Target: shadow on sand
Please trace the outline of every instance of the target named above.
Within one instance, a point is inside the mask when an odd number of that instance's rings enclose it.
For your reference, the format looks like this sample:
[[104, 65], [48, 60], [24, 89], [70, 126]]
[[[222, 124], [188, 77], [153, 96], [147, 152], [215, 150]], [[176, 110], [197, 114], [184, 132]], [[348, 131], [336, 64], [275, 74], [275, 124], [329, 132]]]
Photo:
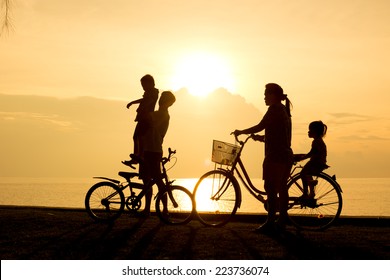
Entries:
[[84, 211], [42, 208], [10, 207], [1, 207], [0, 220], [2, 226], [0, 230], [0, 259], [77, 259], [103, 260], [118, 259], [126, 260], [135, 259], [217, 259], [221, 260], [234, 259], [240, 260], [251, 259], [269, 259], [273, 260], [288, 259], [308, 260], [339, 259], [390, 259], [389, 240], [389, 218], [376, 221], [372, 219], [355, 219], [353, 223], [346, 219], [340, 219], [339, 224], [323, 232], [297, 232], [293, 227], [289, 227], [287, 232], [273, 237], [256, 233], [252, 230], [259, 225], [259, 217], [248, 218], [243, 216], [221, 228], [205, 227], [195, 220], [184, 226], [171, 226], [161, 223], [157, 217], [153, 215], [147, 219], [136, 218], [123, 215], [114, 223], [104, 224], [93, 222]]

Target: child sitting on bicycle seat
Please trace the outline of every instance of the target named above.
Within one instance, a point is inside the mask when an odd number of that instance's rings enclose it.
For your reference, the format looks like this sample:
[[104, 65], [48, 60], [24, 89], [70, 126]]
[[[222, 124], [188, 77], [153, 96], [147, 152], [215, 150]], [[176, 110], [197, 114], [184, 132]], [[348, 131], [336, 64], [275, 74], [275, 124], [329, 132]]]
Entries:
[[[149, 123], [147, 119], [148, 114], [154, 111], [158, 96], [159, 91], [155, 87], [155, 83], [154, 79], [151, 75], [147, 74], [141, 78], [141, 84], [144, 90], [143, 98], [132, 101], [126, 105], [129, 110], [131, 105], [138, 104], [137, 114], [135, 120], [137, 124], [133, 135], [134, 147], [133, 155], [140, 157], [142, 153], [142, 141], [139, 139], [145, 134], [148, 129]], [[133, 158], [129, 160], [122, 161], [122, 163], [133, 168], [132, 164], [137, 164], [137, 159]]]
[[294, 154], [294, 161], [301, 161], [310, 158], [310, 160], [306, 163], [301, 172], [302, 176], [303, 188], [304, 188], [302, 198], [309, 198], [311, 199], [315, 197], [315, 193], [314, 188], [318, 182], [313, 179], [312, 175], [315, 175], [321, 172], [325, 169], [329, 167], [326, 163], [327, 152], [327, 148], [323, 138], [326, 134], [327, 130], [327, 126], [321, 121], [314, 121], [309, 124], [309, 129], [308, 134], [309, 138], [313, 138], [311, 149], [308, 154]]
[[[149, 127], [142, 138], [143, 144], [143, 162], [140, 166], [140, 176], [144, 182], [144, 185], [147, 186], [152, 178], [154, 179], [160, 191], [164, 191], [165, 185], [162, 179], [161, 164], [163, 152], [163, 141], [169, 126], [170, 114], [169, 116], [168, 108], [177, 100], [171, 91], [163, 91], [159, 100], [159, 106], [158, 110], [149, 114], [148, 117]], [[144, 216], [149, 216], [152, 194], [152, 188], [145, 196], [145, 208], [143, 212]], [[167, 211], [165, 203], [163, 212]]]

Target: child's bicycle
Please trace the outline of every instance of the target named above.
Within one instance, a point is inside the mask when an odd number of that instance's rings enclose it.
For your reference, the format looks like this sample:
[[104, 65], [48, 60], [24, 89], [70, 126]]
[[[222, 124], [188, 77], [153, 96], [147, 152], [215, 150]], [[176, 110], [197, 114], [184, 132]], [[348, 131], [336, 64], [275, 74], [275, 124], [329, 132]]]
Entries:
[[[132, 213], [136, 213], [141, 209], [142, 199], [145, 195], [156, 183], [153, 179], [146, 185], [134, 181], [140, 174], [133, 172], [121, 172], [117, 173], [126, 180], [122, 182], [118, 180], [105, 177], [93, 177], [104, 180], [92, 186], [87, 193], [85, 199], [85, 206], [88, 213], [92, 218], [98, 221], [112, 221], [118, 218], [124, 210], [125, 206]], [[195, 212], [195, 202], [190, 191], [181, 186], [172, 185], [174, 181], [169, 181], [165, 164], [170, 161], [176, 152], [169, 149], [169, 156], [162, 159], [162, 171], [163, 179], [166, 189], [162, 192], [158, 192], [155, 198], [155, 208], [157, 216], [164, 222], [168, 224], [186, 224], [191, 220]], [[163, 203], [167, 203], [167, 208], [168, 212], [164, 212]], [[129, 190], [129, 195], [127, 196], [123, 193], [127, 187]]]
[[[246, 143], [249, 139], [253, 139], [258, 135], [250, 135], [243, 141], [239, 141], [236, 136], [236, 141], [240, 145], [235, 145], [215, 140], [213, 142], [213, 146], [212, 161], [216, 163], [215, 169], [204, 174], [198, 181], [194, 189], [193, 193], [197, 206], [197, 215], [201, 223], [208, 226], [221, 226], [227, 223], [235, 214], [241, 203], [241, 191], [237, 176], [252, 196], [264, 204], [265, 209], [267, 210], [267, 205], [266, 192], [257, 188], [253, 185], [241, 159], [241, 153]], [[302, 197], [303, 193], [301, 174], [296, 171], [303, 167], [295, 164], [295, 166], [291, 172], [287, 185], [289, 197], [288, 208], [288, 213], [291, 223], [300, 229], [317, 230], [321, 230], [327, 228], [333, 224], [340, 215], [342, 207], [342, 191], [340, 186], [336, 181], [335, 175], [332, 177], [322, 172], [313, 176], [315, 196], [309, 199]]]

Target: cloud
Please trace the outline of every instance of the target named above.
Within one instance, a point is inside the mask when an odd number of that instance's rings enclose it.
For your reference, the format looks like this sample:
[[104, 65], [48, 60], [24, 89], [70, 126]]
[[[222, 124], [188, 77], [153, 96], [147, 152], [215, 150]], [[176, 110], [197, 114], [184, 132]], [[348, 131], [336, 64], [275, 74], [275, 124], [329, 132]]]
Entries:
[[363, 135], [365, 136], [359, 135], [348, 135], [344, 136], [338, 137], [339, 140], [348, 141], [358, 142], [361, 141], [365, 142], [378, 141], [389, 141], [390, 139], [390, 138], [375, 136], [377, 135]]
[[341, 124], [352, 124], [356, 123], [373, 121], [378, 119], [372, 116], [356, 114], [354, 113], [341, 112], [339, 113], [331, 113], [329, 114], [332, 118], [327, 121], [330, 124], [336, 124], [340, 125]]
[[[84, 97], [68, 99], [62, 99], [39, 96], [22, 96], [0, 95], [0, 130], [7, 135], [3, 141], [0, 152], [3, 156], [0, 160], [1, 176], [16, 176], [22, 168], [25, 176], [96, 176], [96, 174], [115, 174], [125, 167], [119, 162], [127, 158], [133, 147], [132, 136], [135, 125], [134, 119], [136, 108], [125, 109], [127, 102]], [[235, 142], [230, 132], [237, 128], [243, 128], [258, 123], [261, 116], [260, 112], [241, 97], [221, 89], [216, 91], [207, 98], [200, 99], [189, 94], [184, 90], [175, 93], [177, 100], [170, 110], [171, 121], [164, 145], [165, 151], [169, 146], [177, 150], [178, 163], [172, 171], [174, 177], [197, 177], [212, 166], [203, 165], [210, 158], [212, 140], [216, 139], [229, 142]], [[247, 150], [260, 156], [252, 158], [248, 161], [249, 169], [254, 165], [253, 171], [259, 176], [259, 166], [262, 160], [261, 152], [263, 148], [262, 144]]]
[[[136, 108], [125, 109], [128, 101], [109, 100], [87, 97], [63, 99], [39, 96], [16, 96], [0, 94], [0, 130], [3, 136], [0, 148], [0, 176], [21, 176], [20, 170], [24, 170], [22, 176], [33, 177], [79, 177], [110, 176], [115, 177], [118, 171], [129, 170], [119, 162], [128, 158], [128, 154], [132, 152], [133, 146], [132, 136], [135, 126], [134, 120]], [[177, 164], [169, 171], [171, 178], [196, 178], [214, 167], [210, 161], [212, 141], [217, 140], [234, 143], [234, 138], [230, 134], [233, 130], [248, 128], [258, 123], [265, 112], [260, 111], [240, 96], [232, 94], [222, 88], [204, 98], [198, 98], [191, 95], [185, 90], [175, 92], [177, 101], [170, 109], [171, 120], [169, 129], [164, 141], [164, 152], [170, 147], [177, 150]], [[326, 140], [329, 150], [329, 161], [338, 174], [358, 177], [362, 173], [380, 177], [387, 177], [386, 168], [375, 167], [375, 172], [366, 172], [366, 162], [384, 162], [383, 156], [388, 148], [385, 144], [388, 139], [385, 134], [376, 134], [376, 131], [359, 124], [376, 120], [372, 116], [347, 113], [334, 113], [331, 120], [326, 121], [330, 128]], [[261, 166], [264, 156], [264, 144], [256, 142], [248, 142], [243, 154], [243, 159], [251, 178], [261, 178], [262, 170]], [[298, 152], [309, 150], [311, 140], [306, 135], [297, 135], [298, 131], [294, 128], [293, 147]], [[352, 155], [360, 155], [359, 159], [345, 155], [346, 151]], [[344, 124], [356, 124], [350, 127], [346, 129]], [[353, 169], [350, 162], [354, 162]]]
[[49, 125], [54, 127], [56, 129], [65, 130], [63, 129], [69, 130], [73, 130], [78, 129], [72, 121], [62, 119], [58, 114], [47, 114], [28, 112], [0, 112], [0, 120], [13, 122], [13, 124], [18, 123], [29, 123], [33, 125], [39, 126], [41, 125], [45, 126]]
[[328, 126], [332, 131], [332, 133], [335, 133], [335, 139], [345, 142], [347, 141], [355, 144], [357, 143], [370, 142], [374, 143], [378, 141], [389, 141], [390, 139], [387, 132], [385, 128], [388, 126], [388, 120], [385, 118], [381, 118], [369, 115], [356, 114], [352, 113], [347, 113], [334, 113], [330, 114], [332, 118], [327, 121]]

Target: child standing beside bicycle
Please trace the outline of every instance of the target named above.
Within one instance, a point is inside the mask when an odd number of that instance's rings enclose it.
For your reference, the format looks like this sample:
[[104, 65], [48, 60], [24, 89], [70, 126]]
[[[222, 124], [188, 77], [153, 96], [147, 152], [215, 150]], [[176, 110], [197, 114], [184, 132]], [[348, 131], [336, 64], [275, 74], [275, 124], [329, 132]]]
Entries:
[[317, 183], [313, 178], [312, 175], [315, 175], [321, 172], [325, 169], [329, 167], [326, 163], [327, 153], [327, 148], [323, 138], [326, 134], [327, 130], [327, 126], [321, 121], [314, 121], [309, 124], [308, 138], [313, 138], [310, 152], [306, 154], [294, 154], [294, 161], [301, 161], [310, 158], [310, 159], [305, 165], [302, 169], [301, 174], [302, 174], [303, 192], [302, 199], [313, 199], [315, 196], [315, 187]]

